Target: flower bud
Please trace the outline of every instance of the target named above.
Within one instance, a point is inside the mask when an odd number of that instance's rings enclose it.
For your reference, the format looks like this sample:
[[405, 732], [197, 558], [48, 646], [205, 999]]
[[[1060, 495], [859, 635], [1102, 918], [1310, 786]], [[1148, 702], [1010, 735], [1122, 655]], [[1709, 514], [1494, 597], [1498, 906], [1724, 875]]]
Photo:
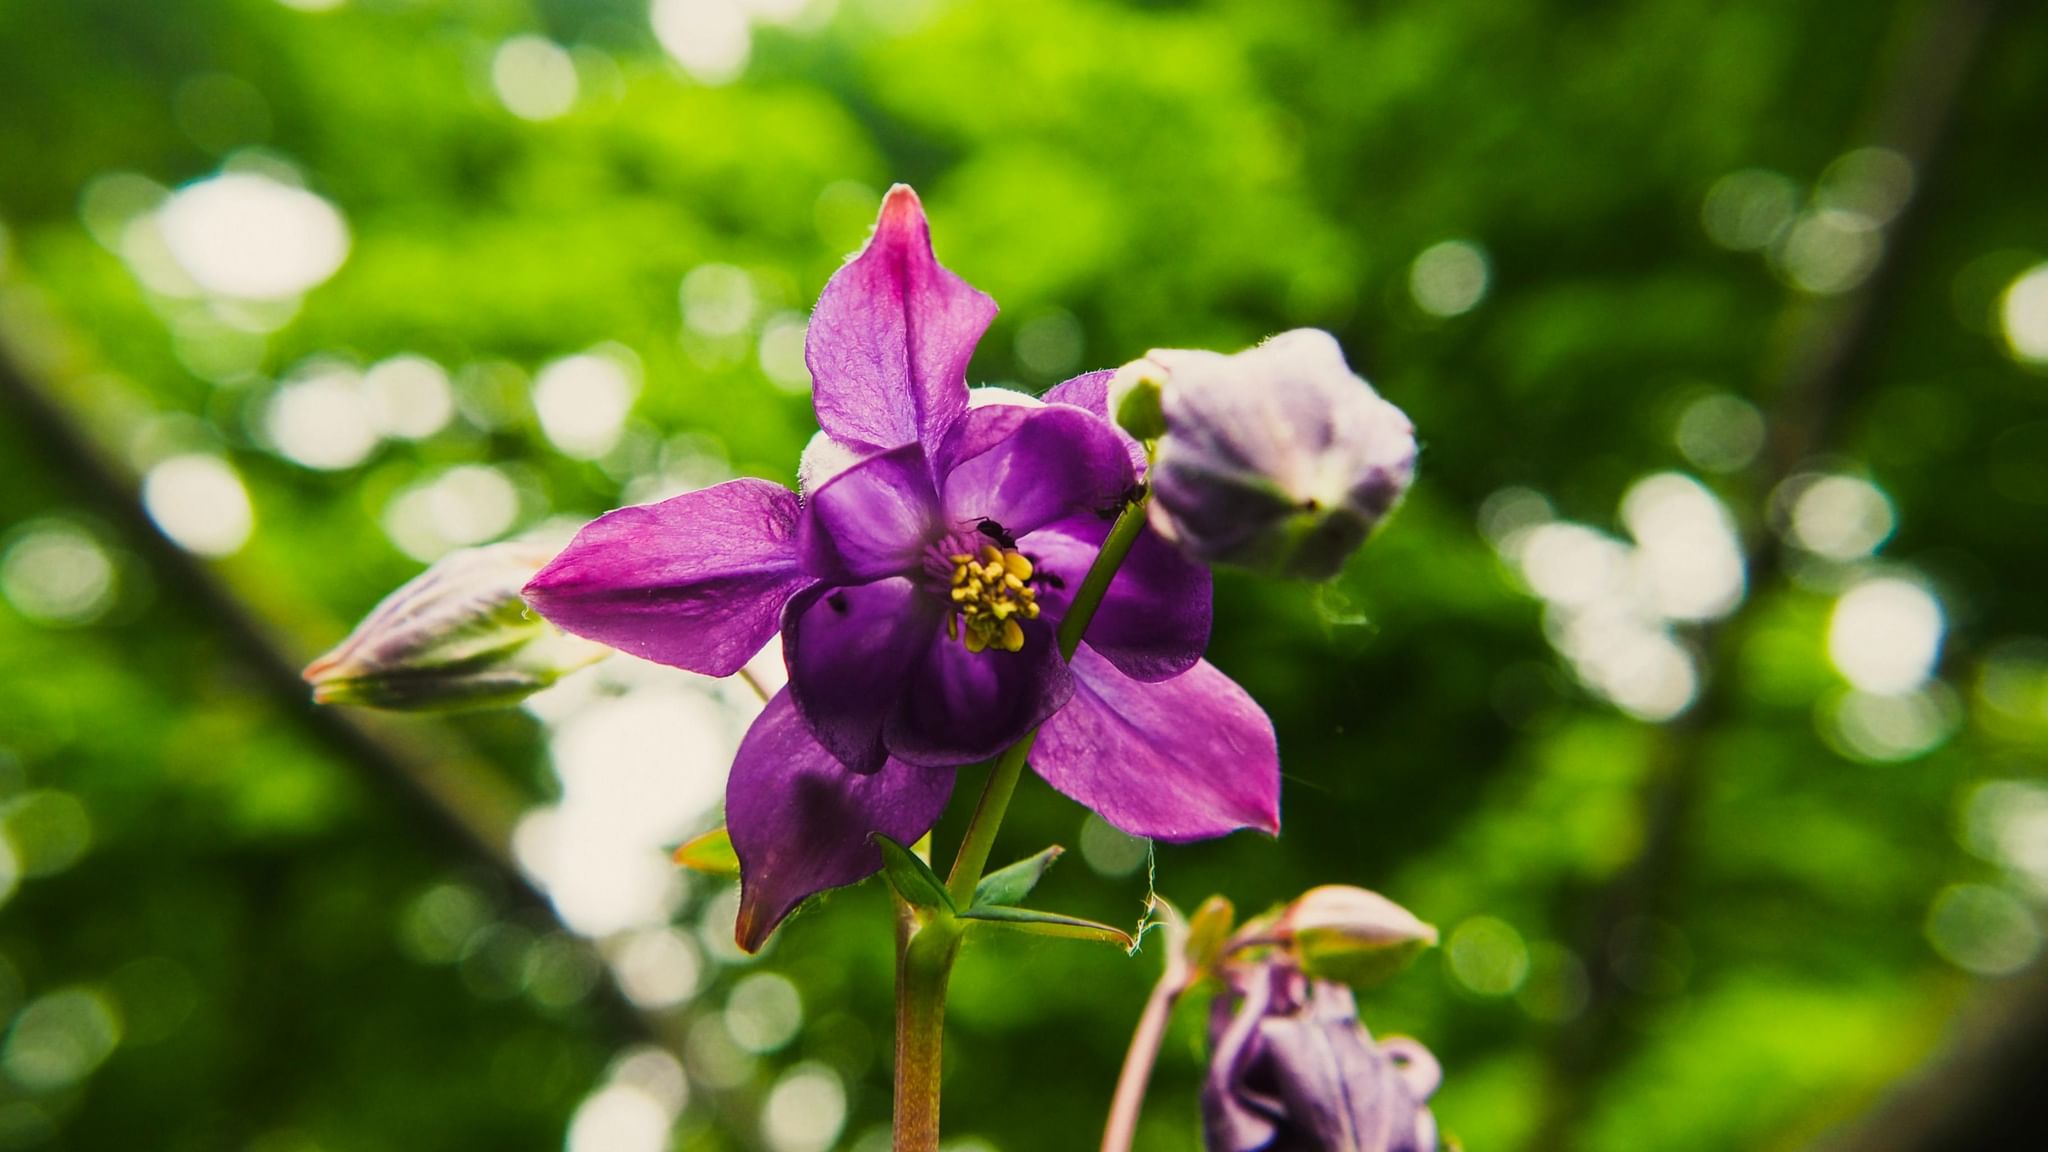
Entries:
[[1377, 984], [1401, 969], [1419, 952], [1438, 943], [1437, 930], [1391, 900], [1365, 889], [1342, 885], [1324, 885], [1304, 893], [1281, 912], [1272, 932], [1289, 942], [1301, 967], [1311, 976], [1361, 987]]
[[392, 710], [443, 710], [510, 705], [610, 653], [611, 649], [564, 633], [525, 606], [518, 592], [551, 557], [554, 551], [521, 541], [451, 552], [382, 600], [340, 645], [308, 666], [303, 673], [318, 703], [349, 704]]
[[1335, 339], [1321, 330], [1301, 329], [1277, 335], [1258, 347], [1232, 355], [1190, 350], [1156, 350], [1118, 374], [1132, 386], [1157, 379], [1164, 429], [1150, 475], [1152, 525], [1194, 559], [1294, 578], [1330, 579], [1400, 499], [1412, 480], [1417, 448], [1410, 420], [1350, 370]]

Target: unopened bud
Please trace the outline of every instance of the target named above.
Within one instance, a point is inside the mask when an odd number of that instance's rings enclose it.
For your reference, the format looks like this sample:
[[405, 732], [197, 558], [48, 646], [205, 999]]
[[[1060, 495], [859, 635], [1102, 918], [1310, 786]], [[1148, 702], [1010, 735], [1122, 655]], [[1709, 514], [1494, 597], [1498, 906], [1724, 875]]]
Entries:
[[1411, 421], [1349, 368], [1335, 339], [1321, 330], [1301, 329], [1277, 335], [1258, 347], [1232, 355], [1190, 350], [1153, 350], [1143, 362], [1143, 378], [1159, 378], [1164, 431], [1150, 476], [1152, 525], [1194, 559], [1299, 579], [1330, 579], [1402, 497], [1413, 478], [1417, 446]]
[[1113, 375], [1107, 387], [1107, 407], [1115, 422], [1134, 438], [1141, 441], [1156, 440], [1166, 432], [1166, 426], [1162, 406], [1162, 388], [1166, 375], [1166, 369], [1149, 359], [1141, 359], [1125, 365]]
[[518, 592], [551, 557], [553, 550], [520, 541], [452, 552], [385, 598], [337, 647], [308, 666], [303, 674], [318, 702], [400, 710], [446, 710], [510, 705], [610, 653], [608, 648], [564, 633], [525, 606]]
[[1366, 889], [1341, 885], [1326, 885], [1309, 890], [1281, 911], [1270, 932], [1289, 943], [1303, 970], [1312, 976], [1364, 987], [1379, 983], [1400, 970], [1419, 952], [1438, 943], [1438, 931], [1393, 901]]

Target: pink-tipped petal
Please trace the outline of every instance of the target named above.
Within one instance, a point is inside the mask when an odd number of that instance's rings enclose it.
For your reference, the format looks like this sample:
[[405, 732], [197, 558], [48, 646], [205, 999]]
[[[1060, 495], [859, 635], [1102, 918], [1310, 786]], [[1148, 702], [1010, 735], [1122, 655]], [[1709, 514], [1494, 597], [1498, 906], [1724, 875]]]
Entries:
[[879, 871], [882, 860], [870, 837], [878, 832], [906, 845], [915, 842], [933, 827], [949, 799], [956, 773], [949, 769], [927, 769], [893, 761], [868, 776], [851, 773], [811, 737], [786, 690], [772, 700], [744, 737], [727, 784], [727, 826], [740, 864], [742, 901], [735, 934], [740, 948], [755, 952], [792, 909], [816, 892], [853, 883]]
[[798, 502], [794, 493], [766, 481], [743, 478], [653, 504], [619, 509], [592, 522], [522, 590], [528, 604], [561, 629], [646, 659], [713, 676], [731, 675], [771, 639], [789, 597], [811, 581], [800, 569], [796, 545]]
[[835, 439], [851, 446], [884, 449], [920, 441], [932, 448], [967, 405], [966, 368], [975, 346], [997, 311], [994, 301], [939, 264], [933, 255], [928, 224], [916, 194], [906, 185], [896, 185], [884, 200], [875, 232], [864, 249], [830, 279], [810, 320], [805, 355], [814, 380], [814, 404], [820, 426]]
[[1176, 843], [1217, 837], [1243, 827], [1278, 832], [1279, 770], [1276, 739], [1270, 720], [1249, 694], [1204, 660], [1177, 678], [1150, 684], [1131, 679], [1084, 645], [1072, 664], [1076, 688], [1071, 701], [1042, 728], [1030, 762], [1047, 782], [1127, 833]]

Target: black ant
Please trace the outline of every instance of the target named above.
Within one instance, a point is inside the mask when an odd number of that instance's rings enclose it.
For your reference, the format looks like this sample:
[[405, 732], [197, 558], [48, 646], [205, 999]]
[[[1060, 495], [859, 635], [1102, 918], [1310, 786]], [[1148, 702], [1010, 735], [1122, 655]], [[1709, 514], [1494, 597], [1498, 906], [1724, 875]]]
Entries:
[[1133, 484], [1112, 502], [1095, 509], [1096, 515], [1102, 520], [1114, 520], [1123, 512], [1125, 508], [1141, 499], [1145, 493], [1145, 485], [1141, 482]]
[[990, 518], [983, 517], [975, 524], [975, 530], [1007, 550], [1017, 549], [1017, 543], [1013, 535], [998, 522]]

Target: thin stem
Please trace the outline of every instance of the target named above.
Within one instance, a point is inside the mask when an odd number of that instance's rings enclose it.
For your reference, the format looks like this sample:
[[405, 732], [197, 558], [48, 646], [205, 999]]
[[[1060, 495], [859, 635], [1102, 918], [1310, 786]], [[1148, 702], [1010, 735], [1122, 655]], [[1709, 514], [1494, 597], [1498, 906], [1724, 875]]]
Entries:
[[1186, 987], [1185, 978], [1170, 967], [1152, 990], [1133, 1036], [1118, 1080], [1101, 1146], [1101, 1152], [1129, 1152], [1154, 1066], [1170, 1020], [1173, 1007]]
[[[949, 917], [920, 920], [899, 904], [897, 935], [897, 984], [894, 1152], [935, 1152], [938, 1144], [943, 1023], [946, 989], [964, 932], [963, 922]], [[948, 876], [947, 887], [957, 905], [970, 905], [1036, 737], [1035, 731], [1004, 752], [994, 764]], [[1061, 657], [1070, 662], [1109, 585], [1145, 524], [1146, 501], [1143, 496], [1125, 506], [1075, 595], [1057, 635]]]
[[981, 879], [1008, 806], [1021, 777], [1037, 735], [1034, 731], [1004, 752], [992, 769], [948, 876], [947, 887], [956, 904], [963, 907], [971, 903], [975, 889]]
[[760, 679], [748, 668], [743, 666], [738, 670], [737, 675], [759, 698], [763, 704], [769, 703], [772, 695]]
[[1142, 497], [1125, 507], [1103, 544], [1094, 563], [1074, 597], [1057, 633], [1062, 658], [1071, 662], [1087, 628], [1121, 565], [1146, 523], [1148, 499]]

